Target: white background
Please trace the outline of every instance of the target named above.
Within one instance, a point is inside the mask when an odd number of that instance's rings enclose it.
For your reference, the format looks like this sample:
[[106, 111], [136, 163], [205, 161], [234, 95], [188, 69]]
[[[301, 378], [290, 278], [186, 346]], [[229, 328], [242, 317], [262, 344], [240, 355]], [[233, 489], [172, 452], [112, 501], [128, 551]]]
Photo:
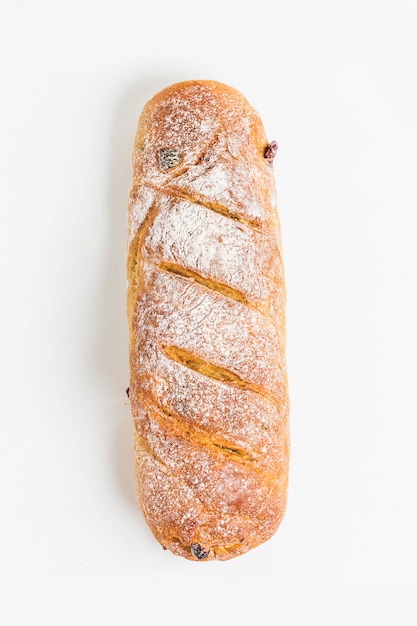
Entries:
[[[173, 0], [1, 0], [0, 37], [1, 71], [0, 119], [1, 385], [0, 616], [4, 625], [175, 624], [417, 625], [417, 486], [417, 300], [416, 293], [417, 131], [416, 44], [417, 6], [414, 0], [300, 0], [270, 2]], [[240, 89], [260, 113], [270, 139], [278, 140], [279, 152], [275, 162], [288, 292], [288, 365], [292, 406], [290, 491], [286, 517], [273, 539], [246, 555], [228, 562], [193, 563], [162, 550], [145, 524], [135, 500], [130, 412], [124, 392], [128, 382], [124, 263], [127, 197], [131, 175], [130, 156], [138, 116], [146, 100], [169, 83], [192, 78], [216, 79]]]

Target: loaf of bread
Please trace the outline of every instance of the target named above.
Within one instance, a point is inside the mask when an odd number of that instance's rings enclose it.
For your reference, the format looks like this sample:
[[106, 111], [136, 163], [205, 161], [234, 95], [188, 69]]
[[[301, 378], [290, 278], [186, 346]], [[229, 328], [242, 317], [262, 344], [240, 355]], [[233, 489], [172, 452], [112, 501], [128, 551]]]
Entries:
[[172, 85], [154, 96], [145, 106], [140, 118], [133, 151], [133, 181], [129, 201], [127, 271], [130, 350], [130, 400], [134, 426], [137, 497], [151, 531], [163, 547], [190, 560], [225, 560], [242, 554], [270, 538], [280, 524], [286, 505], [289, 448], [288, 419], [289, 406], [285, 356], [285, 288], [272, 162], [276, 149], [276, 142], [268, 143], [260, 117], [243, 96], [233, 88], [214, 81], [188, 81]]

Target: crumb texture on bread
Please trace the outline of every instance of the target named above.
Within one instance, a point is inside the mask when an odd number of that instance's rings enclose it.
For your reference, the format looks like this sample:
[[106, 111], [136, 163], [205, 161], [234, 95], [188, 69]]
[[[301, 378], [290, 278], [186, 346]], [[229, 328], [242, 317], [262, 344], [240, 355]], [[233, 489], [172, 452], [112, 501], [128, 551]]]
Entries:
[[134, 422], [136, 472], [138, 499], [151, 530], [163, 547], [188, 559], [200, 561], [233, 559], [270, 538], [275, 532], [285, 512], [288, 475], [288, 391], [285, 358], [285, 287], [279, 224], [272, 167], [265, 153], [268, 143], [260, 117], [237, 90], [213, 81], [190, 81], [169, 86], [147, 103], [140, 118], [133, 153], [133, 181], [129, 201], [127, 271], [131, 377], [129, 394]]

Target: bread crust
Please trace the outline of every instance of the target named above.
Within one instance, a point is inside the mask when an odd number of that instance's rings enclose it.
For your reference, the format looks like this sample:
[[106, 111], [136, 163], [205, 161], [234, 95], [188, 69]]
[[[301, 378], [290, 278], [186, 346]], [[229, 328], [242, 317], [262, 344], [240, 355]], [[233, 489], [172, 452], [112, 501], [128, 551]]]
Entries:
[[133, 152], [133, 181], [129, 199], [127, 258], [127, 300], [130, 346], [130, 401], [134, 425], [135, 461], [138, 500], [153, 534], [164, 548], [193, 561], [226, 560], [244, 553], [270, 538], [281, 522], [286, 506], [289, 451], [289, 403], [285, 356], [285, 284], [274, 180], [265, 132], [258, 114], [237, 90], [215, 81], [189, 81], [175, 84], [155, 95], [145, 106], [140, 117]]

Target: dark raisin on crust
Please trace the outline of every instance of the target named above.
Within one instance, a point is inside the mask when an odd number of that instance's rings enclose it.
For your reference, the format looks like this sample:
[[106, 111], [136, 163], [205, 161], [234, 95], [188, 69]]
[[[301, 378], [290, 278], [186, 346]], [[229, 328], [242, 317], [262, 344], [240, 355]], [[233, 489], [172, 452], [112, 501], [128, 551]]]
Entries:
[[181, 151], [174, 149], [159, 149], [159, 165], [162, 170], [167, 170], [177, 165], [180, 160], [181, 156]]
[[264, 151], [264, 157], [271, 165], [276, 155], [278, 149], [278, 145], [276, 141], [273, 141], [267, 145]]
[[129, 395], [130, 387], [127, 387], [125, 391], [128, 398], [129, 398]]
[[192, 543], [191, 546], [191, 552], [193, 556], [199, 560], [205, 559], [209, 557], [210, 550], [205, 551], [201, 546], [200, 544], [196, 543]]

